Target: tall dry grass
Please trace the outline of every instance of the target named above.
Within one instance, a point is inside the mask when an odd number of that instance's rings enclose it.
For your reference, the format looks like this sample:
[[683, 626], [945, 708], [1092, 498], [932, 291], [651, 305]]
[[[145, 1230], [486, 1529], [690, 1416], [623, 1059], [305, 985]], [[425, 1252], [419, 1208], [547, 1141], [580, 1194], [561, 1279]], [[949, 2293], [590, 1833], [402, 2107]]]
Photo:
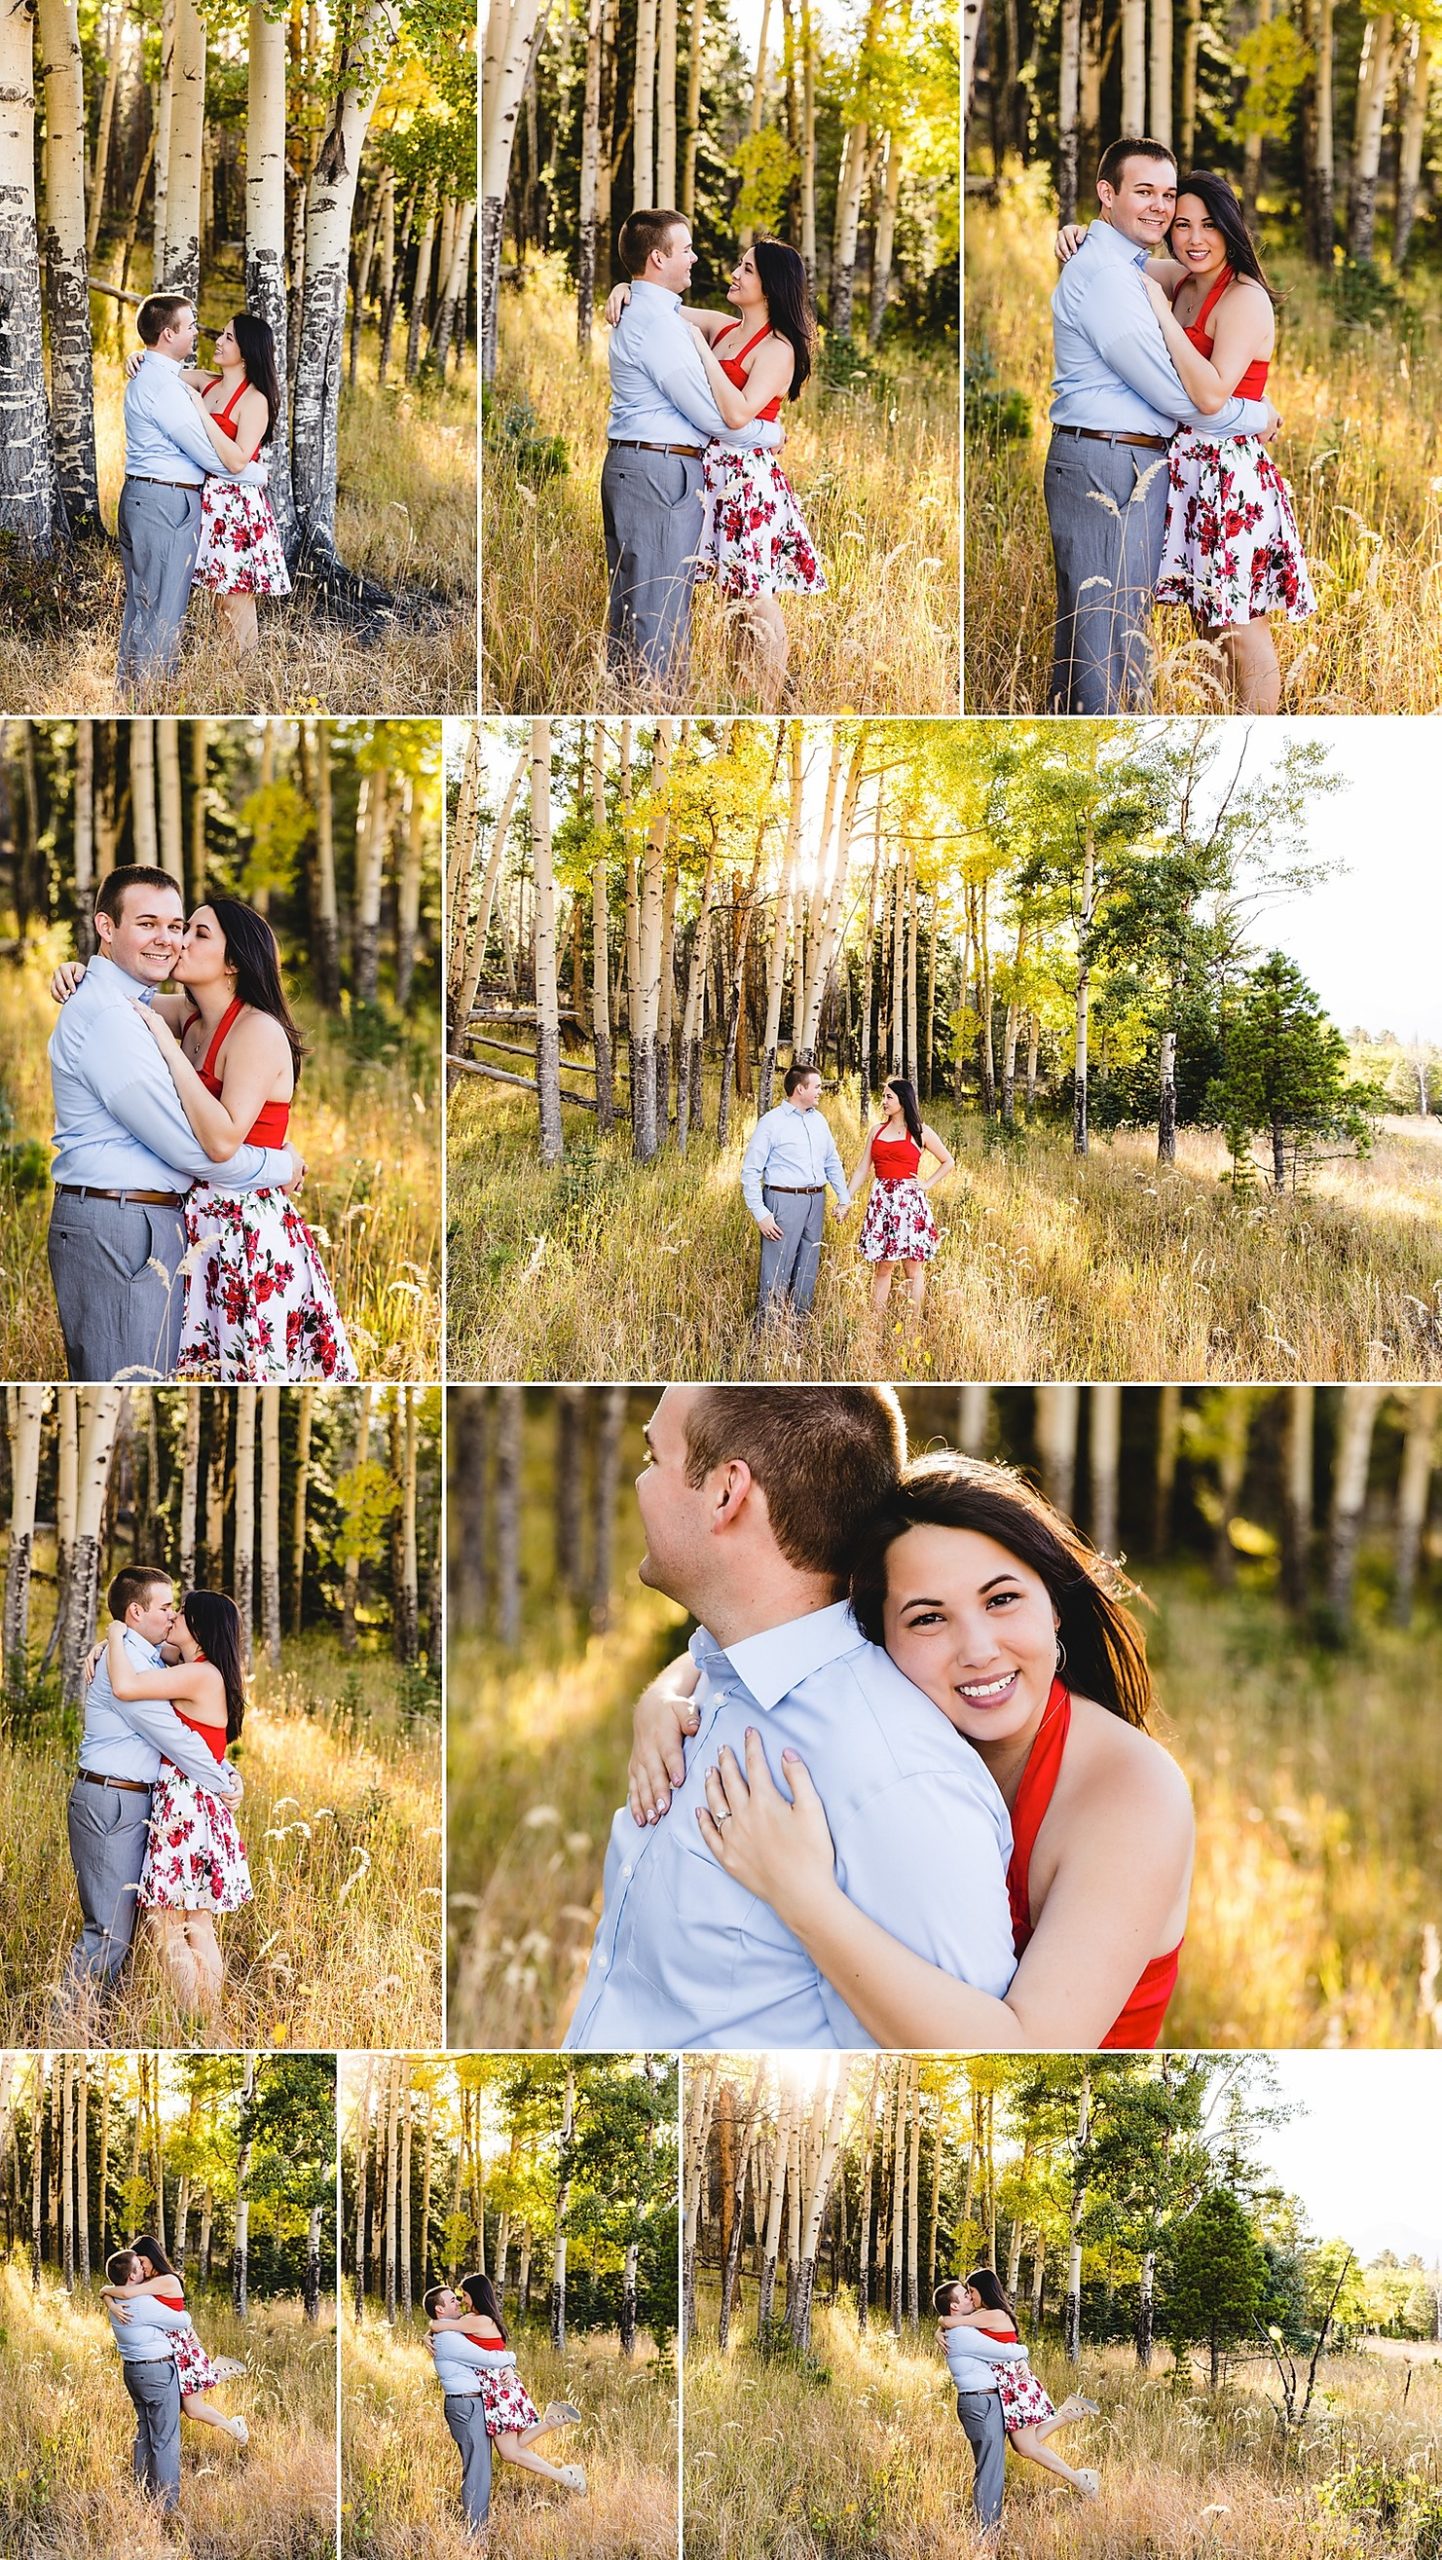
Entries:
[[289, 1646], [279, 1674], [257, 1665], [241, 1744], [232, 1755], [246, 1786], [238, 1823], [247, 1847], [255, 1900], [216, 1924], [228, 1976], [223, 2011], [209, 2028], [180, 2009], [142, 1946], [113, 2001], [90, 2009], [57, 1995], [81, 1921], [66, 1849], [65, 1805], [75, 1766], [74, 1744], [52, 1728], [36, 1739], [10, 1738], [0, 1757], [0, 1829], [5, 1887], [0, 2045], [97, 2043], [117, 2048], [168, 2048], [194, 2042], [220, 2047], [319, 2049], [394, 2045], [440, 2037], [441, 1749], [436, 1720], [404, 1713], [397, 1666], [373, 1656], [348, 1663], [328, 1641], [309, 1639]]
[[109, 2324], [95, 2294], [78, 2288], [72, 2298], [47, 2274], [35, 2295], [26, 2268], [14, 2262], [0, 2269], [0, 2549], [17, 2560], [333, 2560], [336, 2510], [335, 2330], [328, 2306], [313, 2329], [292, 2301], [256, 2302], [244, 2324], [236, 2319], [225, 2294], [191, 2291], [197, 2333], [211, 2353], [243, 2361], [244, 2374], [216, 2389], [215, 2406], [248, 2419], [250, 2443], [241, 2449], [208, 2426], [182, 2419], [182, 2489], [178, 2513], [167, 2521], [135, 2487], [130, 2470], [135, 2421]]
[[[1087, 2505], [1035, 2465], [1009, 2457], [1000, 2551], [1014, 2560], [1366, 2560], [1417, 2552], [1412, 2533], [1329, 2512], [1319, 2492], [1330, 2474], [1373, 2459], [1438, 2484], [1438, 2430], [1442, 2423], [1442, 2365], [1354, 2354], [1325, 2360], [1309, 2425], [1285, 2439], [1258, 2365], [1245, 2364], [1219, 2396], [1174, 2389], [1166, 2350], [1146, 2377], [1123, 2349], [1085, 2349], [1078, 2369], [1044, 2345], [1032, 2361], [1058, 2404], [1073, 2384], [1101, 2402], [1101, 2414], [1057, 2439], [1067, 2461], [1101, 2470], [1101, 2497]], [[703, 2329], [685, 2364], [685, 2546], [688, 2560], [936, 2560], [974, 2548], [970, 2502], [972, 2465], [941, 2356], [926, 2333], [896, 2341], [884, 2326], [858, 2340], [853, 2316], [839, 2308], [818, 2313], [815, 2346], [822, 2375], [759, 2363], [745, 2346], [723, 2361]]]
[[[1442, 557], [1442, 323], [1435, 277], [1421, 271], [1375, 296], [1353, 269], [1350, 305], [1330, 293], [1296, 250], [1266, 241], [1269, 274], [1285, 295], [1269, 389], [1284, 422], [1275, 453], [1292, 491], [1319, 610], [1303, 624], [1271, 617], [1283, 671], [1283, 713], [1415, 713], [1436, 711], [1442, 699], [1438, 604]], [[971, 197], [966, 208], [966, 348], [969, 374], [987, 370], [998, 388], [1025, 394], [1033, 423], [1030, 437], [969, 436], [965, 468], [965, 701], [969, 711], [1023, 713], [1045, 708], [1054, 602], [1052, 565], [1042, 489], [1052, 362], [1048, 299], [1055, 282], [1055, 213], [1041, 172], [1003, 182], [996, 204]], [[1179, 713], [1227, 708], [1213, 657], [1196, 641], [1188, 615], [1170, 609], [1153, 617], [1157, 710]]]
[[[1174, 1168], [1157, 1167], [1153, 1134], [1094, 1135], [1089, 1157], [1074, 1159], [1068, 1132], [1039, 1123], [1008, 1147], [989, 1147], [984, 1123], [938, 1097], [925, 1107], [957, 1157], [959, 1173], [933, 1196], [943, 1240], [914, 1333], [896, 1309], [880, 1326], [869, 1316], [869, 1272], [857, 1250], [861, 1212], [827, 1228], [813, 1318], [803, 1333], [752, 1334], [759, 1242], [739, 1189], [748, 1117], [720, 1155], [709, 1136], [635, 1166], [624, 1130], [604, 1142], [566, 1114], [568, 1161], [551, 1172], [539, 1167], [533, 1105], [525, 1096], [465, 1089], [452, 1095], [448, 1112], [449, 1356], [452, 1376], [549, 1380], [810, 1378], [1212, 1380], [1418, 1378], [1442, 1372], [1442, 1235], [1435, 1147], [1425, 1124], [1391, 1121], [1371, 1159], [1321, 1165], [1307, 1196], [1239, 1200], [1225, 1180], [1226, 1150], [1214, 1133], [1183, 1131]], [[849, 1172], [861, 1152], [861, 1124], [850, 1085], [824, 1106]]]
[[[806, 712], [952, 712], [958, 707], [957, 386], [954, 352], [931, 358], [888, 349], [877, 386], [843, 390], [808, 383], [800, 403], [786, 409], [784, 460], [829, 583], [825, 596], [785, 598], [795, 707]], [[607, 585], [599, 496], [609, 402], [604, 327], [598, 329], [589, 367], [576, 357], [574, 296], [557, 265], [543, 265], [502, 298], [500, 351], [483, 474], [483, 708], [499, 711], [602, 712], [621, 700], [604, 667]], [[757, 710], [754, 676], [731, 640], [719, 600], [703, 591], [694, 616], [689, 703], [712, 712]], [[563, 438], [568, 468], [538, 471], [527, 447]]]
[[[436, 1014], [423, 1010], [380, 1057], [359, 1055], [348, 1043], [347, 1023], [302, 1000], [297, 1006], [308, 1049], [293, 1125], [307, 1169], [301, 1204], [327, 1266], [363, 1377], [379, 1380], [423, 1380], [438, 1375], [440, 1318], [440, 1144]], [[22, 1157], [0, 1155], [0, 1374], [8, 1378], [63, 1379], [66, 1361], [46, 1260], [52, 1106], [45, 1046], [56, 1021], [47, 981], [67, 942], [57, 930], [30, 940], [22, 958], [0, 965], [0, 1106], [0, 1146], [30, 1143]]]
[[[499, 2560], [671, 2560], [677, 2545], [677, 2431], [674, 2369], [642, 2340], [633, 2363], [622, 2361], [613, 2340], [574, 2334], [562, 2360], [544, 2336], [522, 2327], [512, 2337], [522, 2379], [539, 2408], [552, 2398], [568, 2398], [582, 2410], [582, 2423], [542, 2439], [536, 2450], [556, 2465], [575, 2462], [585, 2467], [589, 2491], [584, 2500], [496, 2460], [487, 2548]], [[462, 2529], [459, 2504], [459, 2458], [445, 2425], [440, 2388], [419, 2328], [357, 2323], [348, 2315], [342, 2331], [342, 2549], [348, 2560], [469, 2560], [477, 2545]]]
[[[477, 557], [475, 371], [471, 358], [445, 386], [376, 382], [373, 344], [366, 340], [357, 386], [341, 393], [337, 546], [342, 561], [401, 598], [418, 597], [420, 611], [384, 614], [360, 630], [324, 616], [311, 601], [260, 600], [261, 651], [250, 662], [236, 659], [210, 596], [193, 591], [177, 677], [154, 688], [143, 708], [166, 714], [298, 713], [435, 715], [473, 711], [476, 700], [475, 566]], [[116, 710], [116, 655], [123, 601], [121, 561], [113, 543], [58, 556], [35, 571], [5, 561], [9, 611], [0, 627], [0, 711], [104, 715]], [[109, 344], [96, 358], [96, 430], [103, 520], [113, 533], [124, 466], [122, 351]]]
[[[1436, 1849], [1442, 1818], [1435, 1670], [1437, 1630], [1429, 1621], [1407, 1633], [1367, 1619], [1351, 1651], [1336, 1655], [1302, 1644], [1271, 1592], [1244, 1587], [1223, 1595], [1198, 1569], [1133, 1563], [1151, 1600], [1144, 1618], [1165, 1712], [1161, 1732], [1192, 1784], [1199, 1847], [1187, 1939], [1165, 2037], [1177, 2047], [1413, 2047], [1442, 2041], [1430, 1932], [1442, 1931]], [[623, 1800], [633, 1700], [679, 1643], [681, 1612], [632, 1580], [642, 1540], [623, 1514], [616, 1549], [623, 1589], [610, 1635], [576, 1640], [570, 1657], [543, 1636], [514, 1661], [475, 1639], [453, 1648], [450, 1670], [448, 1807], [452, 2042], [547, 2047], [556, 2043], [581, 1983], [599, 1906], [602, 1863], [612, 1815]]]

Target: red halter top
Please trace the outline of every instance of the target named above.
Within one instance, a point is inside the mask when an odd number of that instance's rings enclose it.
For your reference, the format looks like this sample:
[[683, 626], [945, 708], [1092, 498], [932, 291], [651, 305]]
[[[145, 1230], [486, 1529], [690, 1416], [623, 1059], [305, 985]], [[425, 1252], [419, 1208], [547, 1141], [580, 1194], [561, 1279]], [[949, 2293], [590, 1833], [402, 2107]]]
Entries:
[[226, 1726], [217, 1726], [199, 1721], [187, 1715], [178, 1707], [174, 1707], [178, 1720], [205, 1742], [218, 1764], [224, 1762], [227, 1746]]
[[872, 1165], [876, 1177], [883, 1182], [893, 1182], [914, 1177], [919, 1169], [922, 1150], [909, 1134], [897, 1139], [878, 1137], [872, 1142]]
[[[1007, 1880], [1016, 1955], [1021, 1957], [1033, 1933], [1029, 1896], [1029, 1867], [1035, 1843], [1060, 1775], [1071, 1719], [1071, 1697], [1059, 1677], [1053, 1683], [1012, 1810], [1013, 1848]], [[1157, 2045], [1177, 1975], [1182, 1940], [1170, 1953], [1150, 1960], [1117, 2020], [1100, 2041], [1101, 2049], [1151, 2049]]]
[[[734, 386], [744, 389], [748, 383], [743, 360], [769, 333], [769, 321], [747, 341], [745, 346], [734, 356], [718, 359], [720, 366]], [[779, 394], [756, 414], [759, 421], [774, 422], [779, 415], [783, 396]], [[738, 319], [731, 327], [738, 330], [743, 323]]]
[[[236, 389], [222, 408], [210, 413], [215, 424], [234, 439], [234, 426], [235, 416], [241, 397], [250, 386], [247, 377], [243, 375]], [[260, 448], [259, 443], [246, 458], [247, 465], [255, 460]]]
[[[287, 1102], [269, 1101], [262, 1106], [248, 1136], [247, 1143], [277, 1148], [286, 1142], [290, 1107]], [[197, 1071], [208, 1092], [217, 1099], [222, 1097], [222, 1081], [214, 1071], [214, 1060], [245, 1003], [238, 996], [232, 1002], [221, 1019], [209, 1044], [203, 1063]], [[198, 1009], [192, 1009], [183, 1028], [187, 1030], [201, 1017]]]
[[[1225, 265], [1220, 276], [1207, 295], [1193, 323], [1184, 327], [1184, 333], [1197, 351], [1210, 358], [1215, 337], [1206, 330], [1205, 324], [1217, 302], [1234, 279], [1233, 271]], [[1255, 359], [1235, 386], [1235, 396], [1247, 399], [1258, 399], [1264, 395], [1268, 376], [1268, 359]]]

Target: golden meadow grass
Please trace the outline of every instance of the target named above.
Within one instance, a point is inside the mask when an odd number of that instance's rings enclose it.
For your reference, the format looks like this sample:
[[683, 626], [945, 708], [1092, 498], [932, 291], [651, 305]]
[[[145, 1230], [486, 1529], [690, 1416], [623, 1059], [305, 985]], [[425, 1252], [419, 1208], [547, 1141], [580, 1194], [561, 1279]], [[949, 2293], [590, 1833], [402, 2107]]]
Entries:
[[[1268, 273], [1285, 295], [1269, 389], [1283, 420], [1276, 458], [1291, 487], [1320, 610], [1304, 624], [1271, 617], [1283, 672], [1283, 713], [1434, 713], [1442, 702], [1442, 321], [1435, 278], [1420, 271], [1400, 285], [1397, 314], [1342, 320], [1299, 252], [1267, 246]], [[969, 437], [965, 466], [965, 704], [971, 712], [1028, 712], [1045, 707], [1055, 593], [1042, 484], [1051, 372], [1050, 294], [1055, 281], [1055, 218], [1042, 173], [1004, 183], [998, 204], [970, 197], [966, 212], [965, 331], [969, 374], [988, 364], [998, 389], [1023, 391], [1031, 406], [1032, 436], [999, 442], [979, 433]], [[1172, 609], [1154, 616], [1158, 711], [1194, 714], [1228, 708], [1212, 656], [1196, 641], [1188, 615]]]
[[[785, 598], [795, 703], [808, 712], [953, 712], [958, 708], [957, 383], [954, 351], [926, 363], [906, 352], [886, 352], [886, 392], [822, 389], [814, 380], [785, 415], [784, 460], [829, 582], [823, 598]], [[483, 707], [499, 711], [595, 712], [618, 707], [605, 670], [606, 574], [599, 496], [608, 407], [605, 329], [598, 326], [588, 369], [576, 357], [574, 295], [556, 264], [532, 268], [524, 293], [502, 292], [500, 354], [483, 475]], [[695, 610], [690, 696], [709, 712], [758, 709], [745, 661], [732, 649], [720, 603], [703, 593]], [[526, 479], [518, 469], [508, 419], [532, 435], [565, 438], [569, 472]]]
[[[311, 1638], [289, 1647], [279, 1674], [257, 1664], [241, 1745], [233, 1755], [246, 1787], [238, 1822], [249, 1856], [255, 1901], [217, 1923], [228, 1983], [221, 2017], [207, 2038], [179, 2008], [143, 1951], [120, 1993], [95, 2022], [89, 2041], [120, 2047], [173, 2047], [197, 2040], [221, 2046], [314, 2049], [395, 2045], [440, 2036], [440, 1739], [434, 1718], [408, 1722], [396, 1711], [397, 1666], [377, 1656], [346, 1661], [328, 1644]], [[84, 2017], [52, 2012], [50, 1997], [81, 1924], [66, 1852], [65, 1806], [74, 1766], [74, 1751], [52, 1734], [37, 1746], [12, 1737], [0, 1758], [0, 1841], [4, 1841], [4, 1996], [0, 2045], [83, 2042]]]
[[[465, 713], [476, 701], [475, 564], [476, 560], [475, 367], [470, 357], [444, 387], [375, 382], [373, 342], [366, 340], [357, 387], [342, 394], [336, 542], [343, 563], [394, 590], [420, 590], [435, 601], [416, 624], [390, 617], [359, 633], [306, 607], [260, 601], [261, 649], [254, 661], [237, 661], [210, 597], [196, 591], [188, 609], [180, 670], [173, 682], [157, 687], [144, 708], [161, 713]], [[59, 617], [39, 635], [22, 620], [0, 634], [0, 711], [97, 715], [116, 709], [116, 652], [124, 593], [119, 554], [113, 543], [103, 550], [59, 557], [40, 583], [59, 600]], [[96, 422], [102, 515], [113, 531], [124, 464], [121, 357], [96, 351]]]
[[[1032, 2362], [1058, 2404], [1073, 2384], [1101, 2402], [1101, 2416], [1069, 2429], [1056, 2441], [1068, 2462], [1101, 2470], [1101, 2497], [1087, 2505], [1033, 2464], [1008, 2457], [1002, 2550], [1018, 2560], [1358, 2560], [1410, 2552], [1413, 2543], [1326, 2512], [1318, 2486], [1335, 2469], [1376, 2458], [1437, 2483], [1442, 2363], [1359, 2353], [1325, 2359], [1310, 2424], [1285, 2443], [1266, 2392], [1266, 2368], [1248, 2361], [1216, 2399], [1176, 2393], [1165, 2348], [1146, 2377], [1126, 2349], [1085, 2349], [1077, 2369], [1043, 2345]], [[850, 2310], [817, 2312], [814, 2352], [831, 2377], [822, 2384], [783, 2364], [761, 2365], [744, 2346], [724, 2362], [714, 2350], [714, 2309], [686, 2358], [686, 2560], [944, 2560], [969, 2549], [971, 2459], [929, 2328], [896, 2342], [884, 2322], [859, 2341]]]
[[[357, 1061], [348, 1047], [347, 1024], [302, 1001], [298, 1010], [309, 1049], [295, 1106], [294, 1133], [308, 1166], [301, 1207], [317, 1236], [363, 1375], [374, 1380], [424, 1380], [437, 1375], [440, 1322], [440, 1169], [435, 1014], [422, 1011], [393, 1062]], [[42, 1170], [31, 1188], [17, 1191], [0, 1166], [0, 1376], [45, 1379], [65, 1376], [65, 1356], [45, 1256], [51, 1187]], [[24, 961], [0, 963], [0, 1095], [8, 1099], [15, 1137], [37, 1140], [48, 1157], [53, 1118], [46, 1047], [56, 1014], [46, 989], [52, 967], [68, 947], [58, 930], [29, 943]]]
[[[583, 2422], [542, 2439], [535, 2449], [556, 2465], [578, 2462], [588, 2473], [585, 2499], [496, 2461], [487, 2549], [499, 2560], [673, 2560], [677, 2537], [677, 2435], [674, 2370], [642, 2337], [630, 2365], [620, 2357], [614, 2341], [572, 2333], [564, 2361], [545, 2338], [526, 2328], [512, 2336], [521, 2377], [539, 2408], [552, 2398], [570, 2398], [583, 2412]], [[348, 2313], [342, 2331], [343, 2418], [342, 2549], [348, 2560], [465, 2560], [477, 2547], [462, 2529], [458, 2497], [459, 2457], [444, 2424], [442, 2397], [420, 2325], [390, 2331], [375, 2318], [359, 2327]]]
[[248, 2419], [250, 2443], [241, 2449], [209, 2427], [182, 2419], [182, 2492], [178, 2517], [167, 2521], [135, 2490], [130, 2472], [135, 2421], [108, 2321], [96, 2297], [79, 2289], [69, 2299], [50, 2273], [33, 2295], [27, 2265], [0, 2266], [0, 2323], [4, 2384], [0, 2392], [0, 2549], [20, 2560], [329, 2560], [335, 2545], [335, 2330], [327, 2305], [317, 2326], [307, 2327], [297, 2304], [255, 2301], [245, 2324], [236, 2320], [225, 2293], [192, 2295], [197, 2332], [210, 2353], [244, 2360], [246, 2373], [216, 2389], [215, 2406]]
[[[1442, 2011], [1424, 1985], [1442, 1918], [1435, 1845], [1442, 1825], [1442, 1771], [1437, 1752], [1436, 1624], [1421, 1621], [1411, 1633], [1367, 1622], [1352, 1651], [1334, 1656], [1299, 1646], [1270, 1591], [1244, 1587], [1224, 1595], [1193, 1567], [1144, 1567], [1132, 1559], [1153, 1604], [1144, 1617], [1165, 1710], [1162, 1735], [1191, 1780], [1198, 1818], [1198, 1856], [1187, 1941], [1166, 2038], [1178, 2047], [1413, 2046], [1442, 2042]], [[452, 1649], [449, 1768], [452, 2041], [543, 2046], [556, 2043], [589, 1956], [610, 1819], [623, 1798], [633, 1699], [680, 1643], [681, 1612], [633, 1582], [642, 1540], [623, 1501], [616, 1554], [626, 1582], [611, 1631], [568, 1662], [560, 1634], [513, 1663], [475, 1639]]]
[[[749, 1114], [719, 1157], [710, 1137], [636, 1167], [625, 1130], [603, 1143], [567, 1112], [568, 1164], [541, 1169], [530, 1098], [461, 1088], [448, 1112], [451, 1374], [484, 1378], [815, 1378], [1196, 1380], [1422, 1378], [1442, 1370], [1442, 1162], [1432, 1123], [1390, 1121], [1372, 1158], [1319, 1166], [1309, 1196], [1238, 1200], [1224, 1180], [1226, 1151], [1215, 1133], [1182, 1131], [1174, 1168], [1157, 1168], [1153, 1133], [1094, 1135], [1089, 1158], [1073, 1158], [1069, 1132], [1039, 1124], [1010, 1148], [988, 1151], [981, 1119], [934, 1097], [925, 1108], [957, 1156], [959, 1173], [933, 1196], [943, 1236], [920, 1327], [910, 1334], [897, 1310], [878, 1328], [868, 1313], [869, 1274], [856, 1249], [861, 1213], [827, 1227], [813, 1320], [803, 1336], [751, 1334], [759, 1245], [739, 1188]], [[849, 1173], [862, 1149], [854, 1090], [827, 1095], [827, 1114]]]

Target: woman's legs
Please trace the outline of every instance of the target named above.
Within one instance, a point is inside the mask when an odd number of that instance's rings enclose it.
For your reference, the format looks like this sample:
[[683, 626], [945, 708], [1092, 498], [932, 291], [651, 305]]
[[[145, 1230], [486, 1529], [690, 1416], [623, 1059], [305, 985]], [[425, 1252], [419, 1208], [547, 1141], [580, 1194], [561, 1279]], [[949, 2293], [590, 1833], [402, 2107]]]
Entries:
[[212, 2017], [219, 2012], [224, 1992], [224, 1962], [217, 1940], [214, 1916], [211, 1912], [195, 1910], [178, 1915], [185, 1922], [185, 1938], [198, 1986], [195, 2005]]
[[1008, 2434], [1011, 2448], [1019, 2457], [1033, 2460], [1041, 2467], [1060, 2477], [1083, 2494], [1089, 2494], [1096, 2475], [1074, 2469], [1044, 2444], [1039, 2426], [1026, 2426]]
[[876, 1315], [884, 1314], [889, 1300], [896, 1265], [894, 1261], [883, 1260], [873, 1266], [870, 1300], [871, 1312]]
[[206, 2008], [206, 1994], [194, 1955], [187, 1941], [186, 1925], [192, 1914], [166, 1908], [152, 1908], [149, 1914], [150, 1930], [160, 1970], [168, 1988], [182, 2009], [191, 2012]]
[[209, 2405], [207, 2398], [201, 2393], [182, 2393], [181, 2405], [183, 2414], [192, 2420], [212, 2424], [231, 2437], [235, 2437], [242, 2422], [235, 2420]]
[[258, 619], [255, 595], [219, 592], [214, 599], [234, 647], [240, 655], [249, 655], [259, 647]]
[[1265, 618], [1206, 631], [1206, 638], [1221, 645], [1235, 710], [1273, 716], [1279, 710], [1281, 681], [1279, 662], [1269, 619]]
[[1034, 2431], [1039, 2441], [1044, 2441], [1055, 2432], [1084, 2418], [1097, 2414], [1098, 2404], [1082, 2396], [1073, 2394], [1058, 2407], [1051, 2416], [1036, 2423]]
[[744, 611], [747, 633], [757, 660], [757, 683], [763, 711], [772, 712], [779, 708], [786, 680], [789, 650], [788, 636], [779, 600], [773, 595], [758, 595], [745, 600]]
[[927, 1281], [927, 1264], [921, 1260], [907, 1262], [904, 1266], [907, 1278], [910, 1311], [913, 1318], [919, 1318], [924, 1303]]
[[551, 2464], [527, 2449], [529, 2439], [539, 2429], [529, 2429], [524, 2436], [518, 2433], [500, 2434], [493, 2439], [493, 2450], [500, 2458], [563, 2486], [572, 2486], [572, 2478], [567, 2471]]

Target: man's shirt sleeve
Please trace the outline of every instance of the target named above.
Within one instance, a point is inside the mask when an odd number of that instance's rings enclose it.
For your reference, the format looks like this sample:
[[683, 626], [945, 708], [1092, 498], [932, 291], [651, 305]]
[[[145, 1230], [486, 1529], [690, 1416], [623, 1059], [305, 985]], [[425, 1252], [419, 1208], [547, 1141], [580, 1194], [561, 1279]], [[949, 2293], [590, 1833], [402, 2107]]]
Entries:
[[[849, 1899], [901, 1942], [957, 1980], [1000, 1999], [1016, 1971], [1002, 1837], [996, 1817], [966, 1776], [934, 1768], [910, 1773], [832, 1821], [838, 1879]], [[855, 2042], [856, 2021], [840, 1995], [823, 1979], [821, 1995], [843, 2048]]]
[[[1098, 279], [1088, 295], [1082, 322], [1104, 363], [1152, 407], [1203, 434], [1228, 435], [1264, 432], [1271, 422], [1267, 404], [1233, 397], [1221, 412], [1208, 416], [1190, 403], [1144, 294], [1132, 294], [1124, 275], [1109, 274]], [[1138, 303], [1147, 327], [1139, 327]]]

